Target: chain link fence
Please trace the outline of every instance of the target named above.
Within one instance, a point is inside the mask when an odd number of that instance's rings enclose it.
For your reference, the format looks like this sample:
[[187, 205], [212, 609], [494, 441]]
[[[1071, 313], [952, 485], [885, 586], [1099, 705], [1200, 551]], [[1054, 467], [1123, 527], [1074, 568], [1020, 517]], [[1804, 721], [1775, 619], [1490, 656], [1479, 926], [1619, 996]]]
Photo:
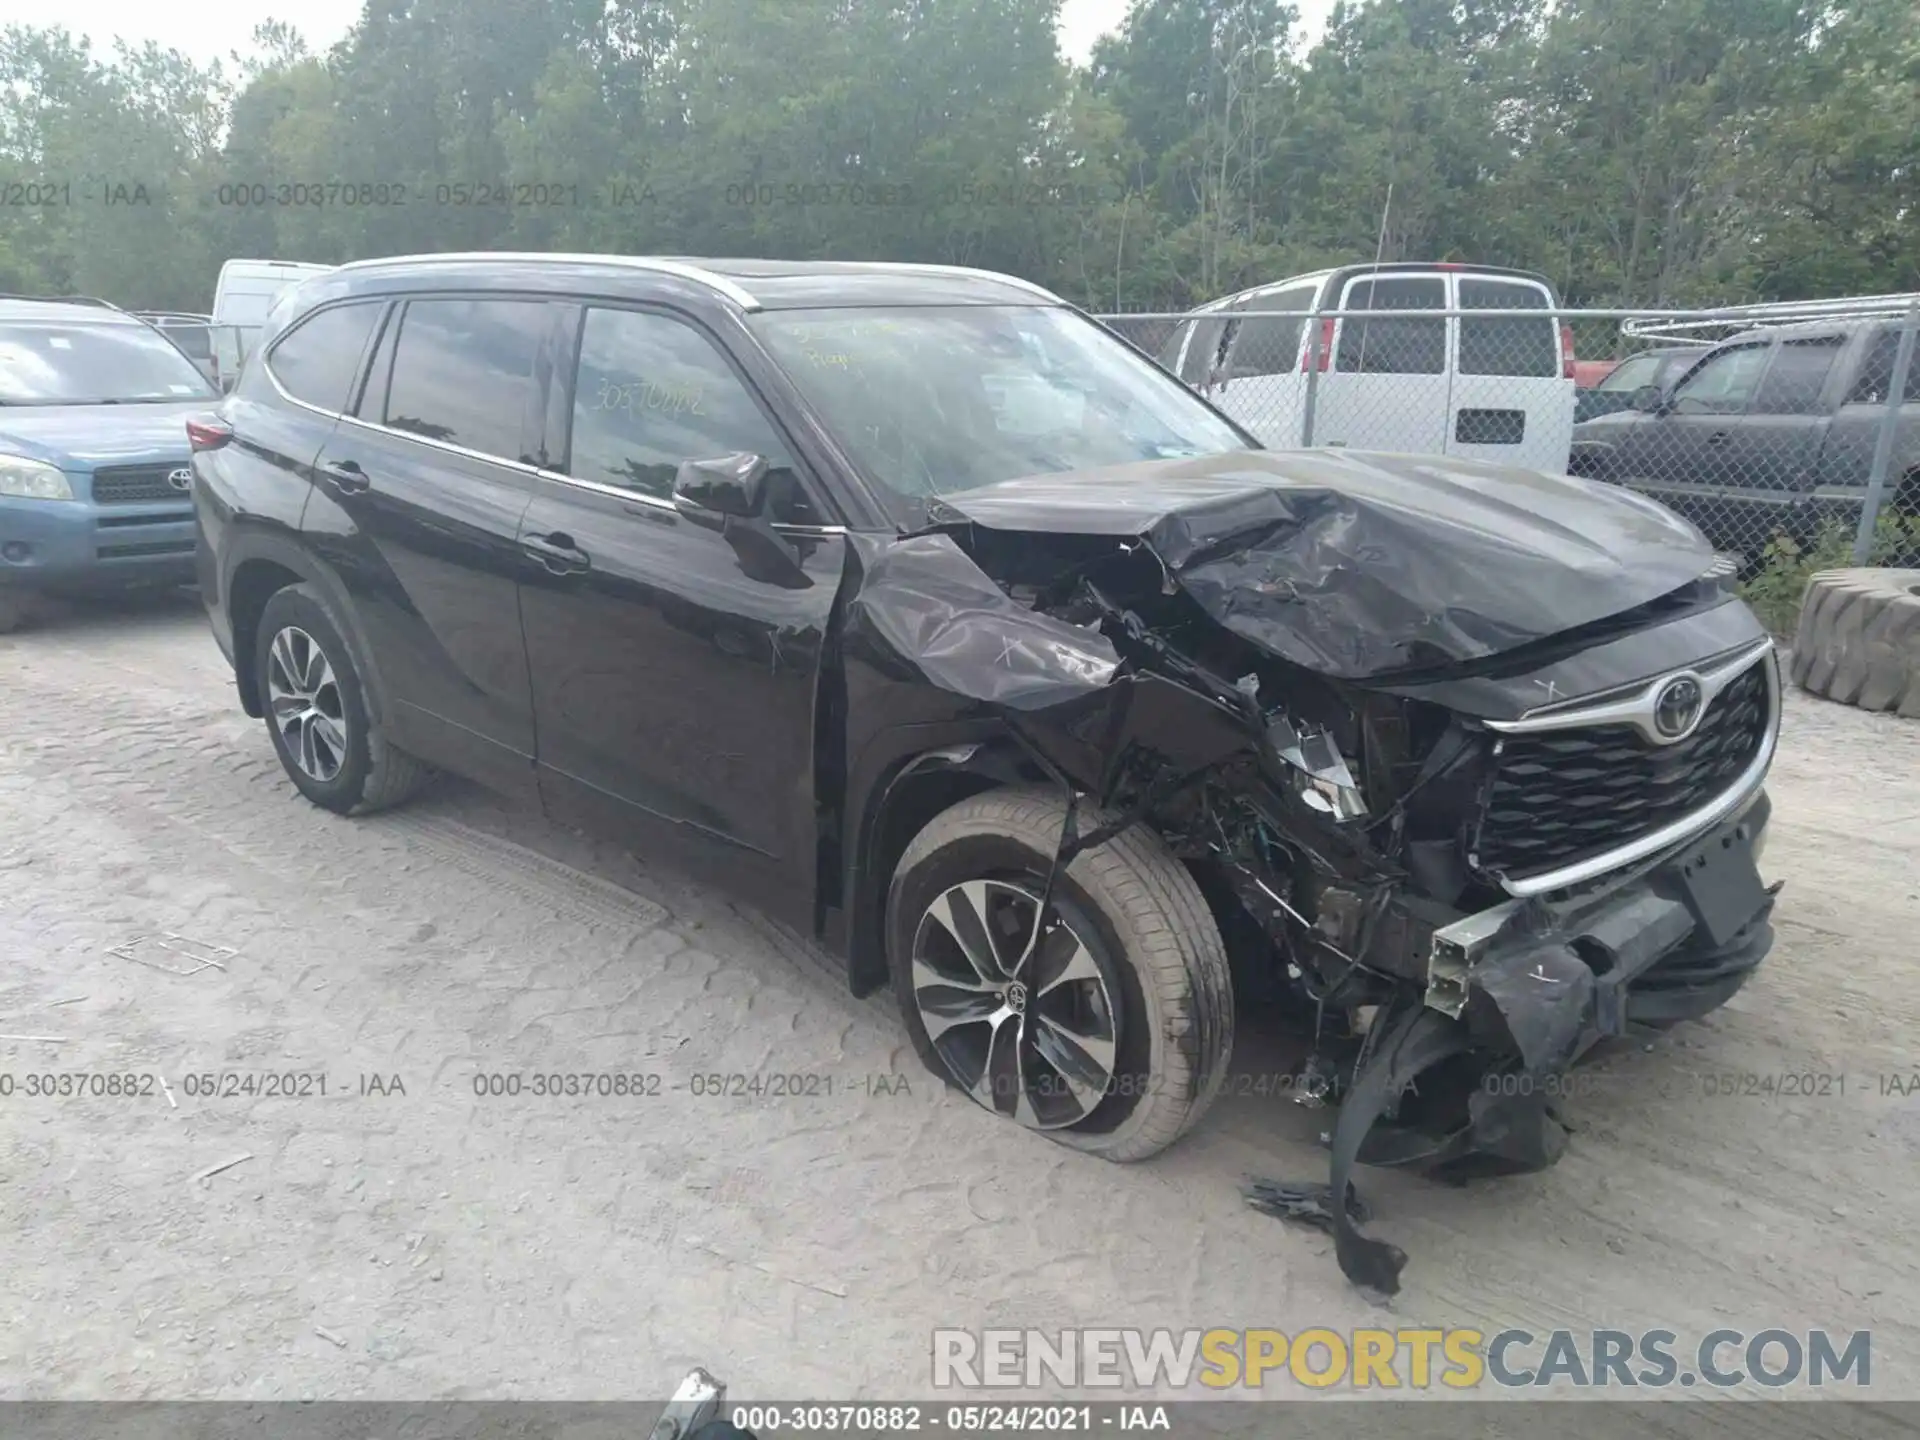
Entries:
[[1196, 312], [1100, 316], [1104, 324], [1179, 376], [1271, 447], [1327, 446], [1465, 457], [1587, 477], [1637, 490], [1683, 514], [1749, 575], [1779, 557], [1823, 556], [1825, 563], [1920, 563], [1920, 359], [1914, 356], [1920, 296], [1701, 311], [1396, 308], [1382, 285], [1366, 310], [1215, 308]]

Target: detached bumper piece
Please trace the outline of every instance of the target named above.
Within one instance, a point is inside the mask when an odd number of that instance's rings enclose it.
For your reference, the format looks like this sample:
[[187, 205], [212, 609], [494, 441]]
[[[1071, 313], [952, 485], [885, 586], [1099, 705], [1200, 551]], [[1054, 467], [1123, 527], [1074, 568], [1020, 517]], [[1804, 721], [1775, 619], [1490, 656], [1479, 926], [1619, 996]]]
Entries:
[[1419, 1165], [1448, 1178], [1535, 1172], [1560, 1160], [1570, 1133], [1554, 1107], [1560, 1077], [1601, 1040], [1703, 1016], [1727, 1002], [1772, 948], [1774, 892], [1762, 885], [1755, 862], [1771, 809], [1762, 792], [1742, 812], [1636, 876], [1569, 897], [1514, 902], [1437, 931], [1425, 1000], [1410, 999], [1376, 1016], [1353, 1070], [1331, 1138], [1331, 1184], [1303, 1186], [1256, 1180], [1247, 1199], [1264, 1212], [1331, 1230], [1343, 1272], [1359, 1287], [1386, 1295], [1397, 1293], [1405, 1252], [1359, 1232], [1350, 1182], [1353, 1165]]

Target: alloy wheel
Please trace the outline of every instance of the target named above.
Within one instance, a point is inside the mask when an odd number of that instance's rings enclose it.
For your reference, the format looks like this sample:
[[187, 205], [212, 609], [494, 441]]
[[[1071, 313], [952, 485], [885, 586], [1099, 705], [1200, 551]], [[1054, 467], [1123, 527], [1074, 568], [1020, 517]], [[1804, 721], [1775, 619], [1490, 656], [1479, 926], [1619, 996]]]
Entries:
[[1056, 1129], [1082, 1122], [1113, 1092], [1117, 1051], [1120, 989], [1112, 961], [1051, 906], [1043, 920], [1037, 890], [1007, 880], [980, 879], [953, 886], [934, 898], [917, 926], [912, 949], [912, 990], [919, 1017], [937, 1053], [956, 1081], [981, 1105], [1033, 1129]]
[[287, 626], [276, 633], [269, 650], [267, 684], [270, 713], [290, 758], [302, 773], [318, 783], [328, 783], [338, 775], [347, 757], [347, 731], [339, 685], [328, 657], [311, 635], [296, 626]]

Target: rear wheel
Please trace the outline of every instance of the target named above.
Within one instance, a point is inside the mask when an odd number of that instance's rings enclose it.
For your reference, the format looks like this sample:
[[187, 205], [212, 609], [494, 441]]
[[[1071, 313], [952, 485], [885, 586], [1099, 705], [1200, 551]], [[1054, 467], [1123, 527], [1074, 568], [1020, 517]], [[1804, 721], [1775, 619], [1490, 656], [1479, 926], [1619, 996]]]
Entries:
[[[1060, 879], [1044, 918], [1039, 904], [1066, 817], [1064, 800], [1047, 790], [998, 790], [966, 800], [939, 815], [908, 847], [896, 871], [888, 901], [888, 950], [896, 994], [910, 1036], [927, 1067], [991, 1112], [1080, 1149], [1121, 1161], [1146, 1159], [1192, 1128], [1218, 1094], [1233, 1044], [1233, 1004], [1227, 961], [1217, 927], [1196, 883], [1156, 836], [1139, 825], [1076, 858]], [[1083, 833], [1114, 818], [1084, 809], [1078, 818]]]
[[362, 679], [340, 629], [319, 592], [304, 584], [277, 591], [267, 602], [258, 625], [255, 665], [271, 741], [291, 781], [311, 802], [341, 814], [364, 814], [402, 802], [418, 790], [432, 774], [420, 761], [392, 746], [369, 715]]

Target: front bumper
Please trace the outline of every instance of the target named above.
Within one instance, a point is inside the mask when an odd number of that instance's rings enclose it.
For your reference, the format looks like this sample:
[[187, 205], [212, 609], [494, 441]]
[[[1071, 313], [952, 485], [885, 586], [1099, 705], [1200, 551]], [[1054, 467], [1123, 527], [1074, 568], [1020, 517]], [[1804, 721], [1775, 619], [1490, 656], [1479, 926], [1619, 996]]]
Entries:
[[1772, 947], [1773, 893], [1761, 883], [1756, 863], [1764, 847], [1772, 805], [1761, 789], [1725, 820], [1631, 876], [1569, 898], [1513, 901], [1434, 932], [1425, 1005], [1458, 1024], [1458, 1050], [1483, 1058], [1479, 1084], [1467, 1095], [1461, 1124], [1442, 1137], [1427, 1131], [1416, 1144], [1385, 1123], [1359, 1154], [1363, 1163], [1444, 1163], [1474, 1154], [1490, 1169], [1524, 1172], [1553, 1164], [1565, 1149], [1566, 1133], [1552, 1103], [1563, 1091], [1558, 1079], [1601, 1041], [1701, 1017], [1725, 1004], [1750, 978]]
[[190, 504], [176, 502], [103, 506], [84, 501], [47, 501], [0, 497], [0, 585], [39, 590], [110, 590], [126, 586], [188, 581], [193, 578], [195, 529]]

